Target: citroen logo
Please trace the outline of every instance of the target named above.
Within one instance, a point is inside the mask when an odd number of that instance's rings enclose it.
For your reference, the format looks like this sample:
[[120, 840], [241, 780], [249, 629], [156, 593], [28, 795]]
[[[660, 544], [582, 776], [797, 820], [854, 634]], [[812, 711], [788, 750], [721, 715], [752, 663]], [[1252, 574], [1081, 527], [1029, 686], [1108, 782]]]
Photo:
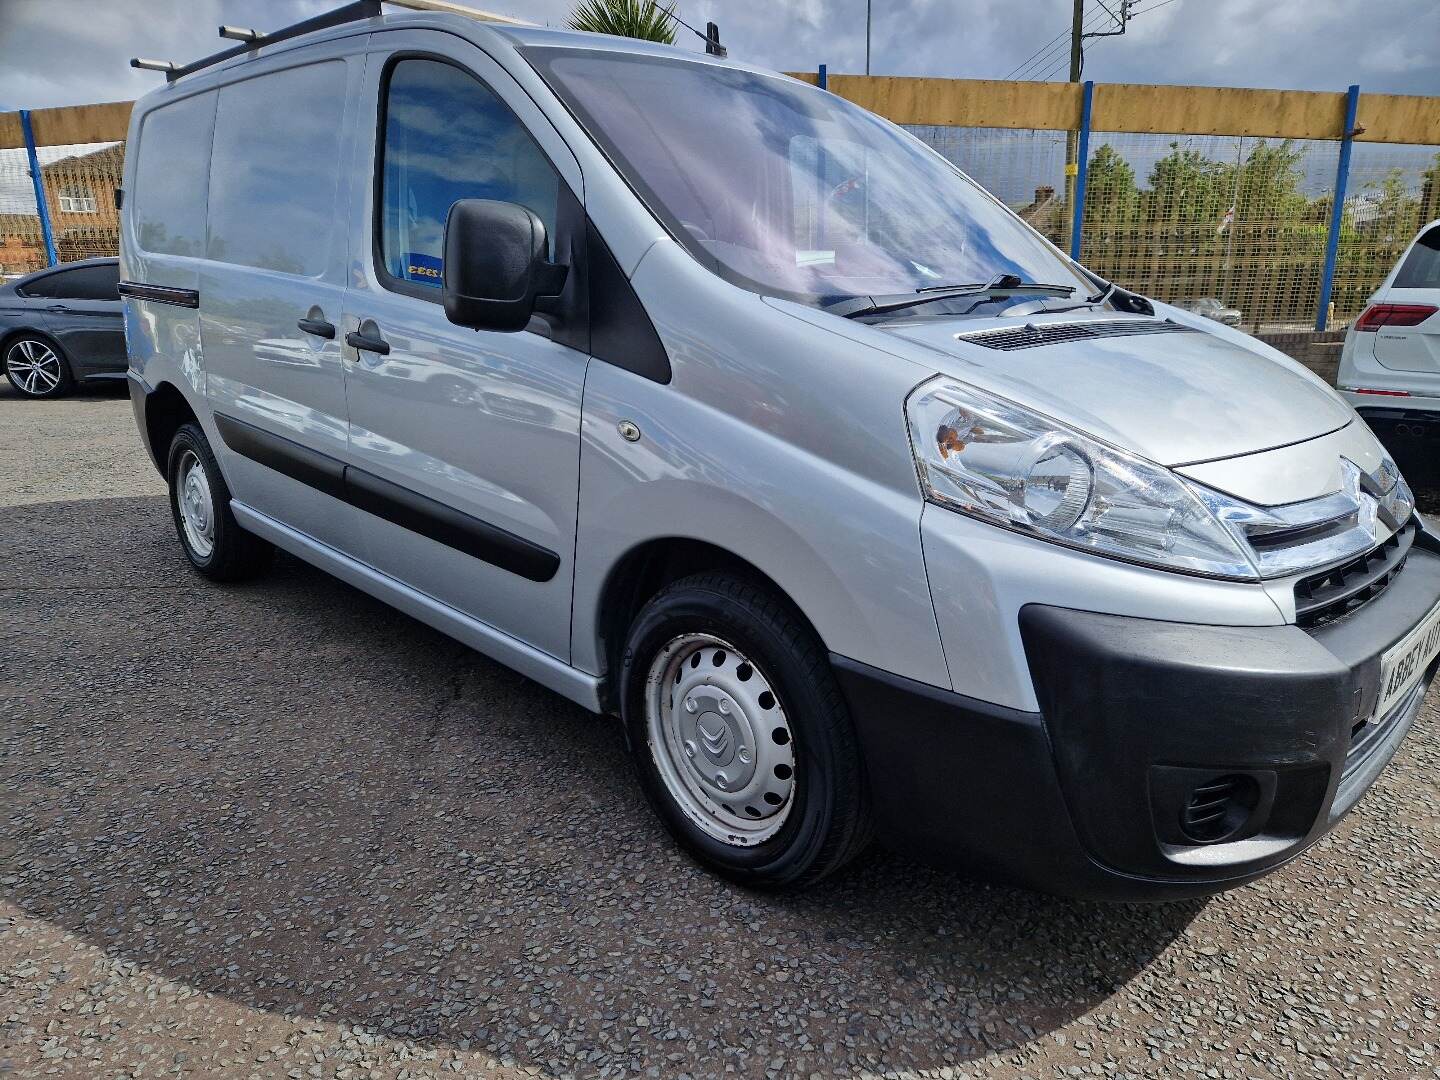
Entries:
[[718, 764], [725, 764], [729, 757], [730, 729], [724, 720], [713, 714], [701, 718], [697, 723], [696, 729], [700, 737], [705, 754]]

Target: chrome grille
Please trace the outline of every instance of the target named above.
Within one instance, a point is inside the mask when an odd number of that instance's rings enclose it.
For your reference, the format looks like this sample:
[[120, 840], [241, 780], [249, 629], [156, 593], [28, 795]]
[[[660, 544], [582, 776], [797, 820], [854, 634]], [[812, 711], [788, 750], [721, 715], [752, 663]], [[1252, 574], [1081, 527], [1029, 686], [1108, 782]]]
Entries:
[[1201, 332], [1191, 327], [1169, 320], [1159, 320], [1143, 319], [1102, 320], [1062, 323], [1030, 323], [1020, 326], [955, 335], [957, 340], [969, 342], [996, 350], [1011, 351], [1079, 340], [1183, 332]]
[[1261, 576], [1267, 580], [1305, 574], [1319, 574], [1369, 556], [1412, 520], [1414, 502], [1412, 493], [1388, 460], [1383, 461], [1372, 476], [1344, 457], [1340, 458], [1340, 490], [1318, 498], [1285, 505], [1261, 507], [1221, 498], [1192, 485], [1193, 489], [1248, 547]]

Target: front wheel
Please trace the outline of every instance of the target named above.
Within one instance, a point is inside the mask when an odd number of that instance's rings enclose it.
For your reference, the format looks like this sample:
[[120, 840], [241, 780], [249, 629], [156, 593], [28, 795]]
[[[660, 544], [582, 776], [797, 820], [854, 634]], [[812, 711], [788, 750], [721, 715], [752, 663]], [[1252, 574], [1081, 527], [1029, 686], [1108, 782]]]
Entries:
[[182, 547], [191, 565], [204, 576], [217, 581], [233, 581], [253, 576], [267, 568], [273, 558], [273, 548], [266, 540], [242, 530], [230, 509], [230, 494], [205, 435], [198, 425], [189, 422], [178, 429], [171, 443], [167, 471], [172, 515]]
[[671, 584], [645, 606], [630, 631], [622, 673], [622, 710], [630, 748], [646, 795], [673, 835], [704, 863], [743, 883], [767, 888], [807, 884], [841, 867], [862, 850], [871, 836], [868, 797], [850, 717], [821, 643], [786, 602], [761, 585], [729, 573], [705, 573]]

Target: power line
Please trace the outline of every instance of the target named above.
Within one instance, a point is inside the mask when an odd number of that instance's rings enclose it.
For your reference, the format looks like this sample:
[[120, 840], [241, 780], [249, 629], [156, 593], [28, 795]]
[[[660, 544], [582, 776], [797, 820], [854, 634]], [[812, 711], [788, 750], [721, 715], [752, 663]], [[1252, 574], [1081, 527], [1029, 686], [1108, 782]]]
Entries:
[[1028, 65], [1043, 51], [1052, 46], [1057, 42], [1067, 37], [1069, 32], [1065, 31], [1058, 35], [1049, 42], [1044, 45], [1029, 57], [1014, 68], [1010, 73], [1005, 76], [1007, 80], [1015, 77], [1016, 73]]
[[[1010, 73], [1005, 79], [1025, 78], [1028, 73], [1043, 69], [1052, 62], [1058, 50], [1067, 52], [1071, 33], [1069, 29], [1059, 34]], [[1086, 20], [1085, 31], [1094, 31], [1106, 22], [1104, 13], [1095, 12]]]
[[[1067, 29], [1051, 41], [1047, 47], [1043, 47], [1034, 54], [1007, 77], [1007, 79], [1018, 79], [1026, 77], [1027, 72], [1041, 70], [1053, 63], [1058, 49], [1065, 58], [1062, 67], [1068, 64], [1068, 53], [1071, 31]], [[1088, 18], [1084, 30], [1088, 31], [1096, 29], [1107, 21], [1104, 14], [1097, 12]], [[1038, 82], [1049, 78], [1054, 72], [1053, 68], [1050, 73], [1042, 77]]]
[[1006, 78], [1022, 78], [1028, 73], [1043, 67], [1050, 62], [1058, 49], [1062, 50], [1067, 49], [1071, 31], [1067, 30], [1059, 35], [1046, 46], [1041, 48]]
[[1131, 16], [1150, 12], [1160, 7], [1166, 6], [1167, 4], [1175, 2], [1175, 0], [1159, 0], [1159, 2], [1150, 4], [1149, 6], [1131, 11]]

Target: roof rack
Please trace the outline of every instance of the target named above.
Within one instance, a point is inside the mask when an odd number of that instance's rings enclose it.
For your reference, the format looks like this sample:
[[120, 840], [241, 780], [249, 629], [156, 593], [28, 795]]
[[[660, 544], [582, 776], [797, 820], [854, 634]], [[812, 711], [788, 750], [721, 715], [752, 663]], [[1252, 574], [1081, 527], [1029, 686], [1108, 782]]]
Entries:
[[[176, 65], [168, 61], [132, 58], [130, 67], [163, 72], [169, 82], [261, 47], [323, 29], [376, 17], [382, 13], [382, 0], [356, 0], [346, 5], [266, 34], [248, 28], [225, 25], [219, 27], [220, 37], [240, 41], [241, 44], [184, 65]], [[482, 20], [517, 25], [531, 25], [523, 21], [482, 11], [452, 0], [387, 0], [395, 5], [416, 10], [461, 14]]]
[[[381, 14], [382, 0], [354, 0], [346, 5], [271, 32], [245, 37], [241, 44], [181, 66], [171, 64], [161, 67], [162, 61], [143, 61], [137, 58], [130, 61], [132, 67], [163, 71], [168, 82], [173, 82], [189, 74], [243, 54], [262, 46], [272, 44], [326, 28], [375, 17]], [[239, 29], [223, 25], [220, 29], [221, 36], [230, 37]]]

